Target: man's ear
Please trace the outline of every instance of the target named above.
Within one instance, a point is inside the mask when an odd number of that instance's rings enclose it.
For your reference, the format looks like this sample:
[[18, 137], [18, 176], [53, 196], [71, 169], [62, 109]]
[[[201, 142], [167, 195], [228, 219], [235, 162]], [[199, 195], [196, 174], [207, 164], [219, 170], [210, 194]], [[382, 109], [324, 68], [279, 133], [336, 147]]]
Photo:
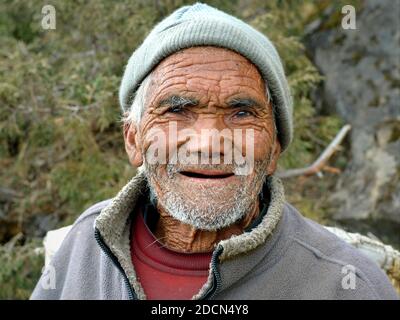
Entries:
[[279, 141], [278, 138], [274, 144], [271, 156], [271, 160], [269, 165], [268, 166], [267, 171], [267, 175], [271, 175], [276, 171], [277, 165], [278, 160], [281, 152], [281, 146]]
[[143, 163], [143, 159], [140, 147], [139, 148], [138, 139], [137, 129], [134, 123], [126, 123], [123, 128], [124, 130], [124, 135], [125, 149], [127, 153], [129, 160], [129, 161], [132, 165], [136, 167], [140, 167]]

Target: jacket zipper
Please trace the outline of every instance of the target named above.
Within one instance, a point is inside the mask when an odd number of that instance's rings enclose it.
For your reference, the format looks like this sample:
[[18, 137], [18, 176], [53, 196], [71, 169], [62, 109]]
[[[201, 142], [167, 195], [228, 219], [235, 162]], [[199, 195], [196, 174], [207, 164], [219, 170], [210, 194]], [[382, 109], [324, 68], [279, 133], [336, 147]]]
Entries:
[[105, 243], [100, 234], [99, 230], [95, 227], [95, 238], [100, 247], [107, 257], [109, 257], [117, 268], [122, 273], [125, 284], [128, 290], [128, 295], [130, 300], [137, 300], [137, 297], [132, 287], [129, 282], [129, 280], [126, 275], [124, 271], [117, 258], [116, 257]]
[[200, 298], [200, 300], [210, 300], [214, 298], [216, 294], [220, 291], [222, 280], [221, 282], [221, 277], [218, 268], [218, 259], [223, 250], [223, 246], [218, 246], [216, 250], [213, 254], [211, 261], [211, 270], [213, 274], [213, 283], [211, 288], [205, 293], [203, 297]]
[[[218, 259], [223, 251], [223, 247], [219, 245], [213, 254], [211, 262], [211, 267], [213, 274], [213, 284], [209, 291], [205, 293], [201, 300], [205, 300], [205, 299], [209, 300], [213, 299], [220, 290], [222, 281], [218, 268]], [[268, 206], [265, 201], [264, 192], [261, 192], [261, 202], [263, 205], [261, 212], [258, 219], [249, 227], [246, 230], [246, 232], [249, 232], [259, 224], [267, 212]]]

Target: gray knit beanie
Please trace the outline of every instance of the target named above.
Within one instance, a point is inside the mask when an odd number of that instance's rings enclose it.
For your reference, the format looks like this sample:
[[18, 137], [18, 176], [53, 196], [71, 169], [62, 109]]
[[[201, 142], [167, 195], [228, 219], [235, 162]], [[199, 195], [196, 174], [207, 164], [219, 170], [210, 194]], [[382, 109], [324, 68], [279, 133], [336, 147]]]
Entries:
[[120, 87], [119, 96], [122, 112], [128, 111], [132, 103], [133, 98], [139, 86], [144, 79], [161, 60], [182, 49], [195, 46], [216, 46], [230, 49], [244, 56], [257, 66], [271, 93], [279, 139], [283, 151], [287, 148], [292, 139], [293, 133], [292, 115], [293, 109], [290, 91], [279, 56], [274, 46], [267, 37], [249, 25], [238, 19], [206, 4], [198, 3], [193, 5], [181, 7], [156, 25], [140, 46], [134, 52], [128, 61]]

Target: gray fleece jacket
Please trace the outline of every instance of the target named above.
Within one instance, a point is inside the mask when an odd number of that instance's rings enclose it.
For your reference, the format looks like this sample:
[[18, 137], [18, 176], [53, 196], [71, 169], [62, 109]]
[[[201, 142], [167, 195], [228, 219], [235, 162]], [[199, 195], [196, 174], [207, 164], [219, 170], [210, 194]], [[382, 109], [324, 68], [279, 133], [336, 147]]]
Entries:
[[[269, 195], [261, 221], [245, 233], [219, 242], [213, 253], [208, 280], [193, 299], [398, 299], [397, 294], [386, 276], [375, 263], [318, 224], [301, 216], [294, 207], [285, 202], [283, 187], [279, 179], [270, 176], [266, 184]], [[146, 295], [136, 276], [130, 253], [130, 240], [131, 222], [136, 206], [148, 192], [146, 180], [143, 174], [139, 173], [121, 190], [115, 198], [98, 203], [87, 210], [78, 218], [34, 290], [31, 299], [146, 299]], [[49, 285], [49, 276], [54, 283]]]

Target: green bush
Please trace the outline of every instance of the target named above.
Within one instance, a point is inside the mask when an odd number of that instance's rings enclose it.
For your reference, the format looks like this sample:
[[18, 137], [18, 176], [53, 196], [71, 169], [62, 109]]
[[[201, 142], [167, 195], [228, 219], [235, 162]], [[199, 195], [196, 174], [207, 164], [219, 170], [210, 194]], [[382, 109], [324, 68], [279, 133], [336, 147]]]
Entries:
[[18, 244], [18, 234], [13, 240], [4, 245], [0, 245], [0, 300], [5, 299], [28, 299], [40, 276], [44, 261], [43, 255], [39, 248], [42, 243], [38, 240], [32, 240], [24, 245]]

